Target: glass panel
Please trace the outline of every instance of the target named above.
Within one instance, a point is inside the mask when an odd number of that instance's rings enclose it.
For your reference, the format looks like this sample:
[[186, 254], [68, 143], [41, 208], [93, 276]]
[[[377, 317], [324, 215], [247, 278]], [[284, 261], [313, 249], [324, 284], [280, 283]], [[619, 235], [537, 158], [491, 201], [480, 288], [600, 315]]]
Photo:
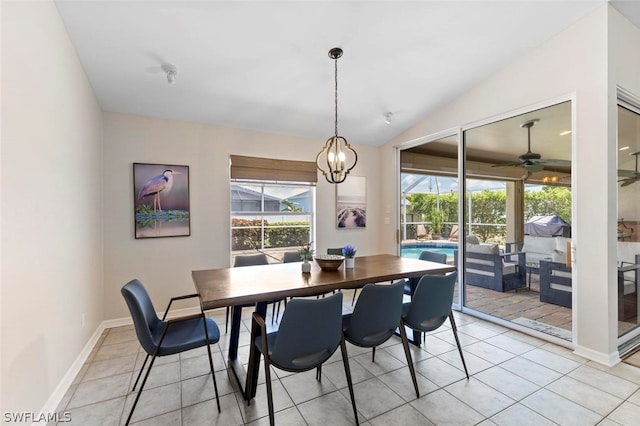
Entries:
[[566, 265], [567, 245], [570, 241], [571, 201], [571, 103], [566, 102], [464, 131], [463, 140], [465, 147], [465, 234], [477, 237], [466, 237], [464, 306], [476, 311], [571, 341], [572, 322], [571, 307], [571, 268]]
[[[419, 258], [424, 251], [446, 255], [433, 260], [453, 264], [458, 248], [460, 233], [458, 229], [459, 214], [458, 205], [459, 190], [457, 173], [458, 161], [458, 135], [452, 135], [451, 137], [443, 138], [415, 147], [401, 151], [401, 199], [400, 238], [401, 242], [400, 253], [403, 257]], [[459, 306], [459, 291], [457, 287], [454, 296], [454, 306]]]
[[618, 220], [617, 228], [618, 242], [618, 328], [620, 337], [638, 327], [638, 269], [640, 262], [640, 182], [640, 175], [638, 167], [638, 157], [640, 153], [640, 115], [638, 110], [630, 106], [626, 108], [619, 105], [618, 110]]

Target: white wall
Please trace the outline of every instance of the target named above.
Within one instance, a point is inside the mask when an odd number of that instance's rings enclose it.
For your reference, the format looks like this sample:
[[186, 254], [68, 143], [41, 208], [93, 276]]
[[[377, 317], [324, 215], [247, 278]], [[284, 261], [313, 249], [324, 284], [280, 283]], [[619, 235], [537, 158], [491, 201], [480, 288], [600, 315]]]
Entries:
[[[2, 190], [1, 329], [2, 333], [1, 398], [3, 411], [40, 411], [104, 317], [103, 300], [101, 112], [54, 4], [50, 2], [2, 2], [2, 109], [1, 168]], [[81, 328], [81, 316], [85, 314], [85, 327]]]
[[[104, 113], [105, 224], [105, 319], [129, 317], [119, 289], [130, 279], [139, 278], [147, 287], [157, 307], [163, 307], [171, 296], [194, 292], [191, 270], [230, 266], [230, 218], [229, 155], [233, 154], [272, 158], [313, 161], [325, 141], [306, 140], [291, 136], [271, 134], [182, 122], [111, 113]], [[132, 166], [134, 162], [186, 165], [190, 167], [191, 236], [134, 240], [132, 208], [133, 203]], [[367, 177], [368, 216], [366, 230], [337, 230], [335, 222], [335, 186], [319, 179], [317, 190], [317, 229], [316, 244], [319, 250], [350, 243], [355, 245], [363, 255], [378, 252], [381, 221], [379, 210], [380, 199], [379, 194], [378, 151], [375, 147], [357, 146], [359, 161], [352, 174]]]
[[[615, 362], [617, 358], [616, 340], [611, 338], [617, 299], [615, 271], [615, 242], [612, 238], [616, 212], [615, 207], [616, 192], [615, 181], [610, 175], [616, 168], [608, 111], [609, 91], [607, 59], [607, 40], [609, 5], [604, 5], [591, 14], [425, 119], [403, 134], [385, 145], [380, 154], [381, 158], [391, 158], [395, 145], [457, 126], [461, 126], [510, 112], [522, 112], [523, 108], [553, 99], [572, 96], [574, 121], [572, 138], [573, 240], [576, 250], [574, 277], [574, 316], [576, 349], [582, 354], [605, 363]], [[382, 199], [392, 199], [393, 192], [394, 172], [391, 166], [383, 163]], [[389, 252], [395, 243], [392, 232], [384, 236], [383, 246]], [[598, 202], [594, 204], [594, 194], [598, 194]]]

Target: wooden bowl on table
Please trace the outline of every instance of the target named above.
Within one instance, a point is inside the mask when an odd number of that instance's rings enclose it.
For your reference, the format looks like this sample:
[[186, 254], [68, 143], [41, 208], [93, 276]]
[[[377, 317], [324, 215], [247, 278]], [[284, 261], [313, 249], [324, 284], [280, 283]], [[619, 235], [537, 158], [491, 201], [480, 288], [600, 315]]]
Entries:
[[338, 269], [342, 264], [345, 258], [341, 255], [319, 255], [315, 257], [316, 264], [317, 263], [323, 271], [334, 271]]

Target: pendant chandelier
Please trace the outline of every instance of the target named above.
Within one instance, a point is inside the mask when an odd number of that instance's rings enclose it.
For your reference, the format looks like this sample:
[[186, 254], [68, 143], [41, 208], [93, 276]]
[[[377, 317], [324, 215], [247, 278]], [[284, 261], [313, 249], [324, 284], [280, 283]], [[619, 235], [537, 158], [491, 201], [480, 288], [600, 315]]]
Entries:
[[357, 162], [357, 154], [344, 137], [338, 135], [338, 81], [337, 60], [342, 56], [343, 52], [341, 48], [334, 48], [329, 51], [329, 57], [334, 60], [335, 68], [335, 135], [328, 139], [323, 148], [318, 154], [316, 158], [316, 162], [317, 168], [321, 171], [328, 182], [336, 184], [344, 182], [348, 174], [355, 166]]

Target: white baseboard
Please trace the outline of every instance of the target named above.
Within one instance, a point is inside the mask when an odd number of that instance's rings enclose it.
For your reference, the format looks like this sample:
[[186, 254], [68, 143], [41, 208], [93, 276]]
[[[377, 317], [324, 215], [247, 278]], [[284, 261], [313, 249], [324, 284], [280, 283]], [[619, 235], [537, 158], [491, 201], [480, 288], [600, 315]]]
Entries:
[[54, 413], [71, 385], [75, 379], [105, 329], [103, 321], [98, 326], [85, 345], [76, 359], [65, 374], [48, 399], [41, 411], [41, 413]]
[[612, 367], [621, 362], [618, 351], [609, 354], [598, 352], [588, 348], [581, 346], [577, 345], [574, 349], [575, 354], [609, 367]]
[[[128, 317], [102, 321], [91, 336], [79, 354], [48, 399], [40, 413], [54, 413], [91, 353], [103, 332], [108, 329], [118, 327], [125, 326], [134, 324], [130, 316]], [[167, 317], [172, 318], [200, 313], [200, 307], [190, 307], [188, 308], [178, 309], [170, 311]], [[164, 312], [159, 312], [158, 315], [161, 318]]]

